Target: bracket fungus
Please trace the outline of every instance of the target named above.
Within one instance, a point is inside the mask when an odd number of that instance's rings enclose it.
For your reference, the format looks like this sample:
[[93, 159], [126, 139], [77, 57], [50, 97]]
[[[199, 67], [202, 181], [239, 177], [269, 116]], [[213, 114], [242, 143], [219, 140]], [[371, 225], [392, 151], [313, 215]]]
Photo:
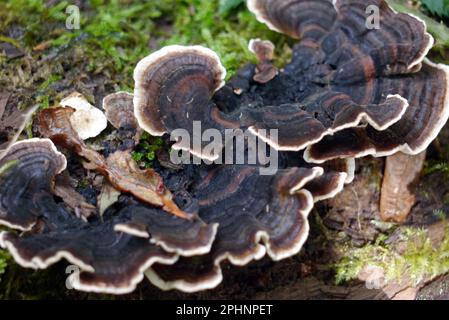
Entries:
[[[216, 54], [205, 48], [173, 46], [167, 47], [141, 60], [136, 67], [134, 104], [136, 116], [142, 128], [152, 134], [159, 135], [181, 128], [193, 133], [192, 122], [200, 121], [204, 129], [248, 128], [277, 150], [296, 151], [305, 149], [305, 160], [320, 163], [334, 158], [389, 155], [401, 151], [414, 155], [423, 151], [439, 132], [449, 116], [448, 93], [448, 67], [432, 63], [424, 57], [432, 46], [434, 40], [426, 31], [425, 23], [407, 14], [396, 13], [382, 0], [365, 1], [355, 0], [281, 0], [250, 0], [248, 6], [258, 19], [274, 29], [301, 40], [295, 47], [292, 60], [277, 77], [263, 85], [252, 84], [251, 89], [229, 97], [226, 102], [212, 97], [223, 85], [225, 71]], [[365, 7], [375, 3], [380, 9], [380, 22], [383, 28], [367, 30]], [[261, 134], [261, 129], [279, 129], [278, 141], [273, 141]], [[202, 154], [198, 146], [186, 147], [197, 156], [213, 160], [217, 157]], [[176, 143], [175, 148], [187, 148]]]
[[[342, 189], [348, 173], [331, 171], [325, 173], [321, 167], [301, 168], [294, 167], [280, 170], [274, 175], [268, 176], [259, 175], [257, 167], [224, 165], [206, 172], [206, 176], [200, 178], [192, 185], [192, 195], [199, 200], [199, 215], [204, 221], [218, 223], [217, 235], [209, 254], [181, 259], [171, 266], [154, 266], [148, 269], [146, 275], [152, 283], [164, 290], [176, 289], [189, 292], [215, 288], [222, 280], [221, 263], [226, 260], [234, 265], [243, 266], [254, 260], [259, 260], [267, 254], [270, 258], [276, 261], [295, 255], [300, 251], [309, 234], [309, 226], [307, 218], [315, 201], [332, 197]], [[345, 162], [334, 167], [342, 170], [352, 170], [352, 164]]]
[[[0, 161], [0, 223], [22, 232], [7, 231], [0, 233], [0, 246], [8, 249], [21, 266], [33, 268], [45, 268], [63, 258], [80, 267], [81, 273], [72, 279], [75, 289], [119, 294], [132, 291], [145, 274], [152, 283], [165, 290], [174, 289], [190, 292], [213, 288], [222, 281], [221, 262], [242, 266], [267, 255], [275, 261], [298, 254], [309, 234], [308, 215], [316, 202], [333, 197], [354, 179], [355, 158], [367, 155], [388, 156], [401, 151], [412, 156], [421, 153], [436, 136], [449, 117], [448, 66], [434, 64], [424, 58], [434, 42], [423, 21], [406, 14], [396, 13], [384, 0], [248, 0], [248, 8], [269, 28], [298, 39], [291, 62], [279, 71], [272, 64], [274, 45], [257, 39], [250, 42], [250, 48], [257, 56], [259, 64], [245, 66], [225, 84], [226, 71], [215, 52], [200, 46], [168, 46], [142, 59], [134, 70], [134, 95], [121, 92], [107, 96], [103, 101], [103, 107], [113, 127], [137, 132], [141, 129], [155, 136], [175, 135], [180, 128], [194, 138], [208, 129], [249, 131], [249, 137], [257, 137], [279, 154], [279, 169], [272, 175], [259, 175], [262, 164], [183, 164], [176, 168], [162, 165], [153, 169], [141, 169], [131, 158], [132, 145], [123, 144], [113, 151], [103, 154], [90, 148], [83, 140], [95, 135], [78, 128], [73, 121], [75, 114], [93, 107], [76, 95], [60, 103], [66, 108], [43, 109], [37, 116], [38, 131], [44, 139], [25, 140], [14, 144]], [[82, 159], [84, 169], [99, 172], [123, 195], [100, 216], [97, 210], [86, 215], [72, 213], [73, 204], [55, 201], [62, 191], [54, 187], [56, 176], [66, 169], [66, 158], [56, 149], [55, 145]], [[211, 161], [218, 160], [229, 141], [222, 141], [213, 153], [204, 152], [202, 138], [192, 145], [178, 139], [171, 147], [176, 150], [186, 150], [198, 158]], [[371, 4], [379, 6], [381, 29], [367, 29], [365, 8]], [[100, 111], [98, 130], [106, 128], [104, 114]], [[387, 186], [400, 171], [391, 170], [392, 176], [384, 181]], [[269, 130], [277, 130], [277, 136], [267, 135]], [[197, 131], [194, 123], [200, 123], [202, 132]]]
[[102, 105], [107, 119], [116, 129], [124, 128], [137, 130], [139, 128], [136, 119], [134, 115], [133, 100], [133, 95], [129, 93], [125, 92], [115, 92], [117, 93], [110, 94], [104, 97]]
[[[63, 259], [79, 267], [80, 273], [70, 277], [72, 285], [79, 290], [120, 294], [132, 291], [143, 278], [143, 272], [154, 264], [166, 265], [175, 263], [180, 257], [196, 257], [215, 260], [214, 271], [219, 274], [205, 284], [201, 280], [190, 287], [176, 286], [182, 290], [191, 291], [217, 284], [221, 276], [219, 262], [227, 257], [233, 264], [243, 265], [252, 260], [261, 258], [266, 252], [276, 260], [292, 255], [299, 251], [308, 234], [307, 216], [313, 206], [314, 195], [306, 189], [307, 185], [325, 173], [320, 167], [284, 169], [272, 177], [259, 175], [257, 166], [190, 166], [194, 173], [187, 177], [191, 184], [190, 195], [198, 204], [198, 216], [192, 220], [179, 218], [162, 210], [142, 204], [137, 200], [131, 200], [109, 209], [101, 219], [98, 214], [85, 219], [78, 218], [63, 204], [56, 201], [53, 187], [56, 176], [66, 169], [66, 158], [56, 148], [51, 140], [34, 138], [15, 143], [0, 163], [2, 167], [7, 163], [12, 164], [0, 174], [0, 223], [24, 232], [20, 235], [10, 231], [0, 232], [0, 246], [9, 250], [18, 264], [28, 268], [43, 269]], [[333, 185], [335, 189], [340, 188], [347, 177], [347, 173], [342, 172], [340, 182]], [[344, 163], [337, 167], [341, 170], [351, 170], [352, 164]]]
[[253, 80], [259, 83], [266, 83], [273, 79], [278, 73], [278, 69], [274, 66], [273, 66], [271, 62], [274, 58], [274, 53], [275, 47], [273, 43], [266, 40], [264, 41], [260, 39], [251, 39], [248, 47], [251, 52], [255, 54], [260, 63], [256, 67], [256, 73], [253, 78]]
[[[208, 225], [199, 219], [192, 221], [178, 218], [159, 209], [149, 207], [139, 203], [129, 205], [99, 219], [98, 215], [87, 222], [74, 216], [65, 206], [55, 202], [53, 188], [55, 176], [66, 168], [66, 158], [56, 148], [50, 140], [34, 138], [15, 143], [4, 158], [0, 161], [0, 167], [7, 163], [13, 163], [0, 175], [0, 223], [13, 229], [28, 231], [21, 235], [8, 231], [0, 232], [0, 246], [9, 250], [18, 264], [25, 267], [37, 269], [45, 268], [63, 258], [80, 268], [81, 273], [72, 279], [74, 287], [80, 290], [113, 293], [124, 293], [132, 291], [143, 278], [143, 272], [153, 263], [174, 263], [180, 255], [202, 254], [209, 251], [215, 236], [217, 226], [213, 224]], [[136, 226], [145, 231], [137, 236], [134, 231]]]

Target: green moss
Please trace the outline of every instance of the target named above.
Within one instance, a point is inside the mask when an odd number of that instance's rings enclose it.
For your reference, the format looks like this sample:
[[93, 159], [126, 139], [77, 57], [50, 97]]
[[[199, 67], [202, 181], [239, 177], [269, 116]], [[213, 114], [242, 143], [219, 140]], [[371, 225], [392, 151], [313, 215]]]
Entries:
[[161, 138], [157, 137], [152, 137], [147, 133], [143, 133], [138, 145], [132, 153], [133, 158], [141, 167], [146, 168], [150, 168], [153, 164], [154, 159], [155, 161], [156, 156], [156, 152], [162, 148], [164, 148], [164, 142]]
[[0, 250], [0, 282], [2, 278], [2, 276], [6, 270], [8, 261], [9, 261], [11, 257], [10, 256], [6, 251], [2, 250]]
[[[264, 25], [258, 22], [253, 15], [243, 6], [239, 6], [240, 10], [233, 10], [229, 7], [225, 9], [216, 1], [188, 0], [181, 0], [177, 2], [177, 14], [174, 23], [174, 32], [172, 36], [163, 43], [166, 44], [180, 44], [184, 45], [193, 44], [198, 44], [206, 46], [217, 52], [228, 72], [228, 78], [234, 74], [236, 70], [246, 63], [251, 62], [255, 62], [255, 57], [248, 49], [249, 40], [256, 38], [261, 38], [270, 40], [275, 43], [277, 56], [276, 63], [280, 65], [284, 65], [290, 56], [291, 51], [288, 46], [287, 38], [271, 31]], [[220, 11], [225, 12], [220, 15]]]
[[[0, 41], [10, 43], [26, 53], [26, 57], [11, 60], [4, 56], [0, 57], [0, 86], [26, 88], [31, 94], [29, 99], [21, 101], [25, 108], [37, 102], [43, 108], [53, 105], [74, 89], [86, 94], [100, 82], [108, 92], [133, 89], [133, 72], [135, 65], [141, 58], [166, 45], [173, 44], [193, 45], [198, 44], [209, 47], [218, 53], [228, 71], [228, 78], [244, 64], [256, 60], [247, 47], [249, 40], [257, 37], [271, 40], [276, 44], [277, 54], [276, 64], [281, 67], [290, 58], [291, 50], [287, 38], [271, 31], [256, 20], [241, 1], [168, 0], [142, 2], [127, 0], [92, 0], [85, 3], [84, 7], [80, 9], [80, 30], [67, 30], [65, 23], [68, 15], [65, 11], [69, 1], [62, 1], [55, 5], [47, 5], [45, 0], [13, 0], [0, 3]], [[21, 30], [18, 35], [11, 36], [11, 30]]]
[[420, 229], [408, 227], [403, 227], [400, 231], [400, 241], [402, 249], [400, 254], [396, 251], [395, 247], [385, 242], [386, 237], [381, 237], [376, 243], [367, 245], [361, 248], [354, 248], [350, 242], [342, 247], [343, 257], [335, 266], [336, 274], [336, 282], [340, 283], [356, 279], [364, 267], [369, 266], [374, 266], [381, 267], [385, 273], [386, 282], [399, 281], [407, 274], [413, 284], [417, 284], [424, 278], [432, 278], [449, 272], [449, 234], [447, 231], [444, 238], [438, 247], [434, 248], [431, 241], [426, 232]]
[[232, 11], [234, 9], [245, 3], [245, 0], [219, 0], [219, 13], [222, 15], [226, 15]]
[[444, 161], [443, 162], [438, 161], [438, 162], [428, 162], [423, 170], [424, 175], [428, 175], [436, 172], [449, 176], [449, 165], [448, 163]]

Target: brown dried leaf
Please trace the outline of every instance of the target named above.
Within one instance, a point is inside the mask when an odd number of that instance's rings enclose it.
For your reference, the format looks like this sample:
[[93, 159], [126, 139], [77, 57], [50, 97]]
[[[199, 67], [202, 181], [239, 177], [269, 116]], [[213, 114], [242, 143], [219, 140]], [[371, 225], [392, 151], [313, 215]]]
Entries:
[[121, 191], [130, 193], [140, 200], [156, 206], [161, 207], [168, 212], [185, 219], [191, 219], [192, 216], [179, 209], [173, 200], [171, 192], [165, 188], [161, 177], [153, 170], [149, 169], [145, 170], [141, 170], [134, 161], [129, 151], [118, 151], [111, 155], [106, 160], [102, 155], [88, 147], [78, 135], [71, 125], [70, 120], [70, 115], [75, 111], [70, 108], [52, 108], [43, 110], [38, 115], [38, 125], [40, 133], [45, 137], [49, 138], [54, 142], [74, 152], [88, 161], [82, 165], [89, 170], [95, 170], [105, 176], [115, 188]]

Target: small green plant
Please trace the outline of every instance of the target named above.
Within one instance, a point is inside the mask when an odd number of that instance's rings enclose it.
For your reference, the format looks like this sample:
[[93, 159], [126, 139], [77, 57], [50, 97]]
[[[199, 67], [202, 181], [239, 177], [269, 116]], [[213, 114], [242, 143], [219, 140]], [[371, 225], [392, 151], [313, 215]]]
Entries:
[[154, 161], [156, 157], [156, 152], [164, 147], [164, 142], [161, 138], [157, 137], [153, 137], [147, 133], [143, 133], [141, 138], [139, 144], [136, 148], [132, 153], [132, 157], [141, 167], [148, 168], [152, 167]]
[[[174, 32], [172, 36], [162, 43], [165, 45], [174, 44], [188, 45], [195, 44], [207, 46], [216, 52], [220, 57], [223, 64], [228, 71], [227, 78], [233, 75], [237, 69], [246, 63], [256, 61], [254, 54], [249, 51], [248, 46], [249, 41], [254, 38], [260, 38], [270, 40], [275, 44], [277, 55], [274, 62], [280, 66], [283, 66], [290, 56], [291, 50], [286, 48], [288, 38], [269, 30], [266, 26], [257, 21], [252, 13], [243, 6], [239, 6], [242, 1], [229, 0], [225, 1], [179, 0], [176, 8], [177, 12], [174, 22]], [[232, 10], [238, 7], [242, 10]]]
[[446, 214], [444, 210], [440, 209], [436, 209], [434, 210], [433, 211], [433, 215], [440, 220], [444, 220], [446, 218]]
[[14, 166], [18, 164], [20, 162], [17, 160], [13, 160], [6, 163], [0, 167], [0, 176], [7, 172], [9, 170]]

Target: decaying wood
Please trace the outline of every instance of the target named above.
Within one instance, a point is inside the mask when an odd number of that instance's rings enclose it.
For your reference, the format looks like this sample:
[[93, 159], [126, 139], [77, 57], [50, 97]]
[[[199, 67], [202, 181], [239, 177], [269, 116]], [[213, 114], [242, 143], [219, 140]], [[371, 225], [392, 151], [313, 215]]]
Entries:
[[408, 155], [400, 152], [394, 155], [387, 157], [384, 176], [382, 185], [380, 205], [380, 212], [381, 218], [385, 221], [403, 223], [407, 217], [416, 200], [415, 193], [415, 188], [424, 164], [426, 153], [425, 151], [417, 155]]

